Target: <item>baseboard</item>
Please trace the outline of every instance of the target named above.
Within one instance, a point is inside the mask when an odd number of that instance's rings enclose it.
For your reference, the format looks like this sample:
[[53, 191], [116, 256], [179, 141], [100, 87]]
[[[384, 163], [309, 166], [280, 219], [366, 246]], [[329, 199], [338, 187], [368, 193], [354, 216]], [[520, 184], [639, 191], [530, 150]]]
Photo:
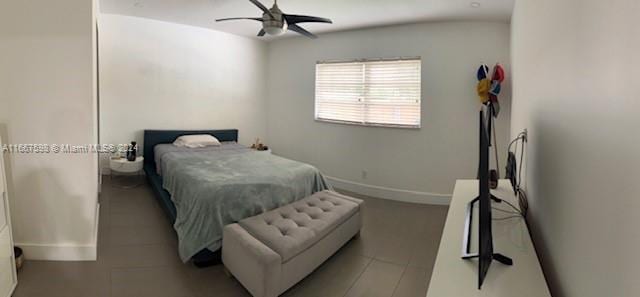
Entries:
[[22, 249], [25, 259], [30, 260], [64, 261], [93, 261], [97, 260], [97, 246], [99, 225], [100, 203], [96, 203], [96, 209], [93, 236], [93, 243], [88, 245], [60, 244], [49, 244], [17, 243], [13, 243]]
[[100, 219], [99, 221], [100, 213], [100, 202], [98, 202], [97, 204], [96, 202], [96, 207], [95, 218], [93, 236], [94, 234], [93, 242], [96, 247], [98, 243], [99, 233], [99, 225]]
[[427, 192], [415, 191], [399, 189], [378, 186], [360, 183], [329, 176], [325, 176], [328, 181], [336, 188], [378, 198], [404, 202], [424, 204], [443, 205], [449, 205], [452, 194], [431, 193]]
[[25, 259], [30, 260], [66, 261], [95, 261], [97, 258], [97, 245], [66, 245], [44, 244], [14, 243], [17, 246], [22, 248]]

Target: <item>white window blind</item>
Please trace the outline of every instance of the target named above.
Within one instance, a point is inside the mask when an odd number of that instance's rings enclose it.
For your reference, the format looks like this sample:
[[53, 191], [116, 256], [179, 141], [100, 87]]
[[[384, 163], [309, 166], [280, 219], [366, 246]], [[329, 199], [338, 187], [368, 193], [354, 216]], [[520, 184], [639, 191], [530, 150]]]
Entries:
[[421, 62], [419, 58], [409, 59], [345, 62], [320, 62], [316, 65], [315, 120], [377, 126], [388, 126], [412, 128], [420, 128], [421, 92]]

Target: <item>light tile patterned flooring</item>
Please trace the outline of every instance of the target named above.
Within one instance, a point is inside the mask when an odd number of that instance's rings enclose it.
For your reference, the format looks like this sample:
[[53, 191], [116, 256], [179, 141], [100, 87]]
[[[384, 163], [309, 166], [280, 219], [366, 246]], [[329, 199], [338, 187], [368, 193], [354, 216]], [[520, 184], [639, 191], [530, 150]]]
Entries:
[[[66, 262], [26, 261], [18, 276], [19, 282], [14, 297], [57, 297], [100, 297], [105, 296], [130, 297], [205, 297], [250, 296], [237, 281], [225, 275], [221, 265], [199, 269], [190, 264], [182, 264], [177, 255], [177, 240], [172, 228], [154, 198], [150, 188], [147, 184], [133, 189], [121, 189], [111, 186], [109, 179], [105, 177], [101, 197], [98, 260], [94, 262]], [[360, 238], [351, 241], [304, 280], [286, 292], [283, 296], [326, 297], [379, 297], [425, 297], [448, 207], [402, 203], [368, 197], [341, 191], [365, 200], [364, 223]]]

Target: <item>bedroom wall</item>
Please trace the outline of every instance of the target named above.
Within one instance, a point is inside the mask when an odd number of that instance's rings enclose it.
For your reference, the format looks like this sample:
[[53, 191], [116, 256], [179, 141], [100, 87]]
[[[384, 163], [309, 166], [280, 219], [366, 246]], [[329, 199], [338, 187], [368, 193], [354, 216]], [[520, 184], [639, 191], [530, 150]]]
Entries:
[[637, 280], [640, 270], [636, 256], [640, 247], [639, 224], [640, 163], [638, 133], [640, 125], [640, 90], [637, 86], [640, 75], [640, 27], [636, 24], [640, 14], [640, 2], [635, 0], [591, 1], [517, 0], [512, 21], [513, 91], [512, 136], [527, 127], [529, 133], [525, 187], [529, 195], [531, 211], [529, 219], [535, 243], [553, 296], [562, 297], [640, 296], [640, 284]]
[[[0, 134], [5, 144], [66, 144], [79, 145], [97, 143], [97, 118], [95, 81], [96, 77], [94, 1], [76, 0], [42, 1], [34, 0], [1, 1], [0, 18]], [[26, 259], [62, 260], [91, 260], [96, 258], [98, 160], [96, 154], [64, 154], [4, 153], [14, 238], [15, 244], [23, 248]]]
[[[269, 144], [276, 154], [316, 165], [327, 175], [338, 179], [332, 179], [334, 185], [378, 196], [416, 202], [447, 203], [456, 178], [475, 178], [477, 169], [477, 128], [479, 104], [475, 91], [476, 83], [475, 72], [481, 61], [491, 65], [500, 61], [506, 68], [507, 76], [510, 76], [510, 27], [505, 23], [469, 22], [435, 22], [322, 34], [315, 40], [299, 37], [270, 41], [268, 51], [269, 69], [277, 69], [277, 73], [269, 76], [268, 133]], [[314, 121], [315, 62], [321, 60], [388, 57], [422, 56], [422, 128], [418, 130], [355, 126]], [[502, 112], [499, 117], [497, 135], [503, 159], [510, 130], [510, 84], [507, 79], [501, 97]]]
[[[136, 139], [142, 148], [143, 129], [210, 129], [239, 128], [239, 143], [250, 144], [257, 137], [266, 138], [266, 67], [266, 45], [259, 41], [207, 29], [135, 17], [106, 14], [100, 14], [99, 19], [100, 75], [100, 143], [127, 143]], [[103, 161], [103, 167], [109, 164]]]

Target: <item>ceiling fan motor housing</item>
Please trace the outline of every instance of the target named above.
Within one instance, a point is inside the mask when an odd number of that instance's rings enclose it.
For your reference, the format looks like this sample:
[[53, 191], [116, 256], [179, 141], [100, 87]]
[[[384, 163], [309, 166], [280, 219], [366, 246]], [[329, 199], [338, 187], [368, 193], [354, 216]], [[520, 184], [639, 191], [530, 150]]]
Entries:
[[267, 34], [277, 36], [285, 33], [287, 29], [287, 25], [285, 21], [281, 12], [275, 4], [270, 10], [273, 17], [267, 13], [263, 13], [263, 29]]

